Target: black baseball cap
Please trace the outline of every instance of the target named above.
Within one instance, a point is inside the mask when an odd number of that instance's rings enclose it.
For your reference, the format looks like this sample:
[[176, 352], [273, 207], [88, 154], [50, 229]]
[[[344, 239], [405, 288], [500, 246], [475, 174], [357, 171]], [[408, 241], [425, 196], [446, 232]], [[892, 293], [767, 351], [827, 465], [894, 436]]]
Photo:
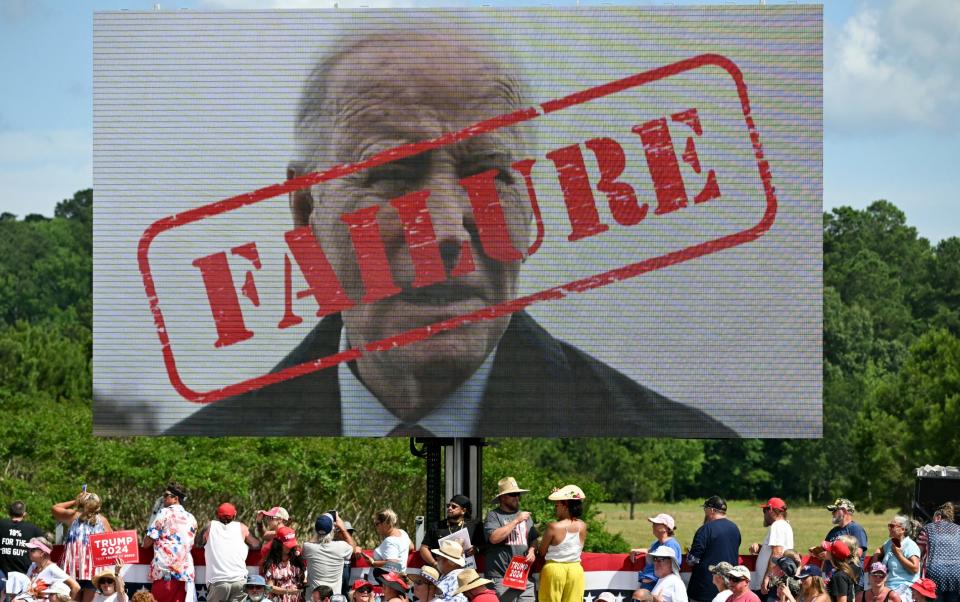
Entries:
[[705, 500], [702, 507], [717, 510], [725, 513], [727, 510], [727, 505], [725, 500], [719, 496], [715, 495]]

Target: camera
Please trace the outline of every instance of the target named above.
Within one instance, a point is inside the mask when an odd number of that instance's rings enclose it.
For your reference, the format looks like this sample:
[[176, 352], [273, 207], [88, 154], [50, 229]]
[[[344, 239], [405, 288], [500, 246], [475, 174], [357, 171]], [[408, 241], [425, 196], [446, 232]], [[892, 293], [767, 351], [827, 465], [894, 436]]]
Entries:
[[793, 596], [797, 596], [801, 590], [801, 580], [797, 577], [785, 575], [777, 575], [769, 578], [769, 590], [776, 590], [781, 585], [786, 585]]

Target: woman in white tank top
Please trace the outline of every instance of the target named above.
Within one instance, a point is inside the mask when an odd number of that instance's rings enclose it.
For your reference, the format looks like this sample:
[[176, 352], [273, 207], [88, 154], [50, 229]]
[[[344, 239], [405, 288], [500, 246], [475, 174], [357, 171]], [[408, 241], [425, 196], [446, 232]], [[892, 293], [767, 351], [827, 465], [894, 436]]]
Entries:
[[555, 489], [547, 499], [555, 502], [556, 521], [549, 524], [540, 544], [539, 551], [546, 562], [541, 572], [538, 602], [582, 602], [585, 588], [584, 573], [580, 559], [587, 532], [587, 526], [581, 518], [583, 511], [583, 501], [585, 497], [581, 489], [575, 485], [568, 485], [560, 489]]

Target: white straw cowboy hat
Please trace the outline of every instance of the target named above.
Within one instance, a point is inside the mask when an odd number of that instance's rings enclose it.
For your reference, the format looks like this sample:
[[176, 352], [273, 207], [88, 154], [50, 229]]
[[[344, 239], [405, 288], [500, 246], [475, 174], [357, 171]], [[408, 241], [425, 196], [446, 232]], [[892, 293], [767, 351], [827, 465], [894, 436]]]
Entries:
[[552, 501], [575, 500], [584, 500], [585, 496], [584, 492], [577, 485], [569, 484], [552, 492], [548, 497], [548, 500]]

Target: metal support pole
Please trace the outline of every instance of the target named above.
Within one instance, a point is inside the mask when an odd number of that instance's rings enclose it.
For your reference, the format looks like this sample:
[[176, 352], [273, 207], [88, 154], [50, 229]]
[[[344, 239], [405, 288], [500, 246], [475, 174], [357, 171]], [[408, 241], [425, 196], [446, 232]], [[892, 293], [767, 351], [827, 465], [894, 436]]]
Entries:
[[429, 527], [440, 516], [442, 500], [442, 447], [427, 440], [427, 472], [425, 506], [425, 527]]
[[457, 494], [466, 496], [471, 500], [474, 509], [478, 513], [483, 506], [482, 493], [482, 450], [485, 444], [483, 438], [453, 438], [445, 447], [445, 462], [447, 479], [445, 484], [446, 500]]
[[[485, 444], [483, 438], [411, 438], [411, 453], [426, 460], [426, 492], [424, 508], [424, 522], [427, 527], [445, 516], [445, 502], [455, 495], [459, 494], [467, 496], [472, 502], [475, 513], [479, 513], [483, 507], [482, 490], [482, 450]], [[419, 444], [423, 447], [418, 450], [415, 444]]]

